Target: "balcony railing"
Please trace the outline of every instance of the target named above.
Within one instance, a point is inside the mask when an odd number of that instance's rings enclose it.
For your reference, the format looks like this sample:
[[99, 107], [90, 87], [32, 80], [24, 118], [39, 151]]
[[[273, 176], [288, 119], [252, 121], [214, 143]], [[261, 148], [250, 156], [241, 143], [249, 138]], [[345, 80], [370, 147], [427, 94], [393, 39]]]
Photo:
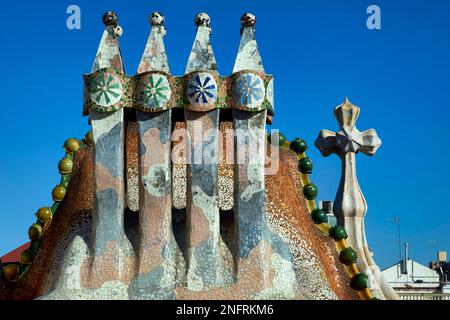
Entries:
[[398, 293], [402, 300], [450, 300], [450, 294], [427, 293], [426, 293]]

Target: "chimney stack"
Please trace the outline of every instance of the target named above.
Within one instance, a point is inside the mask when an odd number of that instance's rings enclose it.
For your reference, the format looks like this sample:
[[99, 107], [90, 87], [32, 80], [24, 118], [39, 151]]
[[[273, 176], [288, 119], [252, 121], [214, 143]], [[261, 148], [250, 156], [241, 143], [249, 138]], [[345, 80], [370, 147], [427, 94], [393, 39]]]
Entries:
[[407, 266], [408, 260], [408, 252], [409, 246], [407, 242], [405, 244], [405, 253], [404, 260], [403, 260], [400, 262], [401, 266], [401, 273], [406, 275], [407, 274], [408, 274]]

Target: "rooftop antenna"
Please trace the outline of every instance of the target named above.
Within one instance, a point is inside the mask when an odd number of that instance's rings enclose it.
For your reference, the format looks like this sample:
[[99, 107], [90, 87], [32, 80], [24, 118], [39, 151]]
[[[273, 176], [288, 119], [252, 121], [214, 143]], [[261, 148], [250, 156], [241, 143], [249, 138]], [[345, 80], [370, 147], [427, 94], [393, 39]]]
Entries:
[[433, 244], [435, 244], [436, 250], [437, 260], [436, 260], [439, 267], [439, 241], [437, 240], [428, 240], [428, 243]]
[[402, 260], [402, 250], [401, 241], [400, 224], [400, 218], [399, 216], [395, 216], [392, 218], [387, 219], [387, 220], [392, 222], [397, 225], [397, 235], [399, 258], [400, 263]]

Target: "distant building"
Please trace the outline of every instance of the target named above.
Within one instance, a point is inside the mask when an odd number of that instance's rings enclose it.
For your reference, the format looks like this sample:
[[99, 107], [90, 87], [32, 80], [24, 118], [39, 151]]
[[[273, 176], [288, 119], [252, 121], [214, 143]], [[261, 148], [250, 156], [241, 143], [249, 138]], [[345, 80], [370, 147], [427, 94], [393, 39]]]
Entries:
[[450, 262], [447, 261], [447, 252], [445, 251], [442, 251], [438, 252], [438, 261], [433, 261], [429, 263], [429, 267], [434, 270], [438, 273], [440, 277], [440, 281], [442, 285], [442, 292], [446, 294], [450, 294]]
[[404, 293], [440, 293], [440, 278], [438, 272], [430, 268], [408, 258], [406, 265], [406, 271], [404, 270], [405, 264], [404, 260], [394, 265], [383, 270], [382, 273], [386, 279], [399, 294]]
[[394, 265], [383, 270], [382, 273], [387, 281], [399, 295], [403, 300], [450, 300], [450, 285], [440, 272], [417, 262], [409, 258], [406, 250], [405, 254], [406, 258]]
[[333, 202], [328, 200], [322, 200], [324, 201], [319, 201], [319, 209], [323, 209], [327, 214], [328, 220], [328, 224], [332, 225], [330, 226], [334, 226], [337, 224], [337, 220], [334, 214], [333, 213]]

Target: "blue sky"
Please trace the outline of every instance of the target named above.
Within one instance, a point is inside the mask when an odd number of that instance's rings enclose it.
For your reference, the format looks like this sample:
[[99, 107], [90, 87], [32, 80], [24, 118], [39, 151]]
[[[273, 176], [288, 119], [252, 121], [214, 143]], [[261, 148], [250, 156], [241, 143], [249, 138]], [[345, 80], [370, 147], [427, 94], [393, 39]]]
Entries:
[[[89, 129], [86, 118], [82, 117], [82, 74], [90, 71], [103, 28], [100, 16], [107, 10], [117, 10], [124, 32], [121, 43], [127, 74], [135, 73], [149, 33], [148, 14], [157, 9], [165, 14], [168, 33], [165, 41], [172, 73], [179, 75], [183, 73], [195, 34], [193, 19], [196, 13], [204, 11], [210, 15], [213, 29], [212, 42], [221, 74], [230, 74], [239, 43], [240, 15], [246, 11], [257, 15], [257, 36], [266, 71], [276, 76], [276, 116], [273, 128], [279, 128], [290, 140], [299, 135], [310, 144], [309, 155], [316, 165], [311, 179], [320, 187], [319, 199], [334, 199], [340, 177], [340, 161], [335, 155], [324, 159], [312, 145], [320, 129], [338, 130], [332, 111], [347, 96], [362, 109], [357, 125], [360, 130], [375, 128], [384, 143], [373, 158], [358, 154], [357, 161], [359, 182], [369, 205], [366, 221], [369, 243], [380, 266], [385, 267], [397, 261], [396, 225], [387, 220], [397, 214], [401, 219], [402, 241], [409, 241], [411, 257], [425, 264], [436, 256], [434, 246], [427, 241], [439, 239], [441, 249], [450, 250], [450, 215], [448, 211], [450, 170], [448, 166], [450, 129], [449, 123], [450, 109], [450, 1], [312, 0], [245, 1], [239, 0], [83, 1], [10, 1], [3, 3], [0, 18], [3, 26], [0, 31], [2, 71], [1, 84], [3, 123], [0, 127], [0, 135], [3, 139], [0, 151], [0, 256], [27, 241], [27, 229], [34, 220], [34, 213], [39, 207], [51, 204], [51, 190], [58, 182], [57, 163], [63, 155], [62, 145], [66, 138], [83, 136]], [[372, 4], [380, 5], [382, 15], [382, 30], [366, 29], [366, 8]], [[74, 3], [81, 8], [81, 30], [67, 30], [66, 25], [66, 8]]]

